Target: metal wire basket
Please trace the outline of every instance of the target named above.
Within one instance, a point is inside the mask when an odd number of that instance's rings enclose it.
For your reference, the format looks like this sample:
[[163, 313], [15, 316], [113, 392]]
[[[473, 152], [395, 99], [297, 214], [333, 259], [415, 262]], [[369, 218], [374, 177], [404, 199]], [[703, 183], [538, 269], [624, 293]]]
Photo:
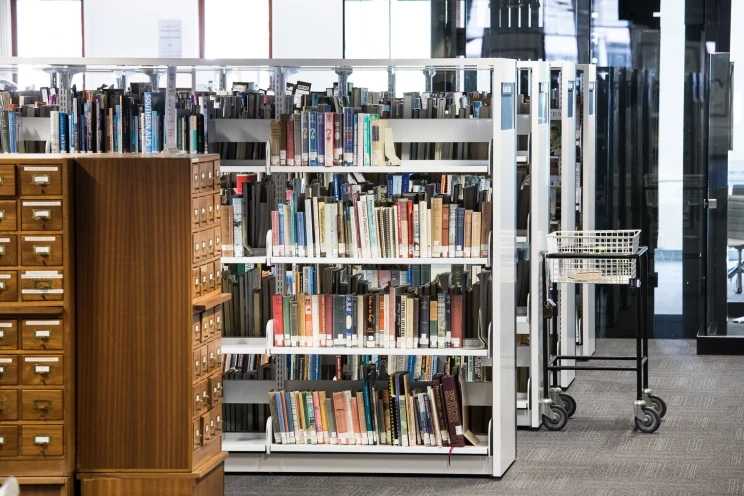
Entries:
[[547, 236], [548, 253], [585, 254], [618, 254], [629, 255], [638, 251], [641, 230], [607, 230], [605, 231], [559, 231], [552, 233]]
[[561, 258], [557, 259], [548, 259], [549, 281], [555, 283], [602, 284], [628, 285], [632, 279], [636, 279], [636, 260], [625, 258]]

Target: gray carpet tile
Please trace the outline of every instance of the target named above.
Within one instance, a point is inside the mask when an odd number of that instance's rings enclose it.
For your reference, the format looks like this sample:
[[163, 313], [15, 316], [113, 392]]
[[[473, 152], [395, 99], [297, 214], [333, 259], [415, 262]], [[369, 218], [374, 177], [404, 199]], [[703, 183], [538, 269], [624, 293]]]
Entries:
[[[361, 475], [339, 476], [274, 474], [270, 475], [227, 475], [226, 495], [393, 495], [418, 496], [448, 494], [463, 496], [492, 494], [507, 495], [590, 495], [602, 496], [721, 495], [744, 495], [744, 357], [696, 356], [695, 341], [677, 340], [650, 342], [650, 387], [668, 402], [669, 409], [660, 429], [651, 436], [634, 431], [631, 410], [636, 390], [633, 373], [581, 372], [569, 391], [577, 400], [578, 410], [563, 431], [519, 430], [517, 461], [502, 479], [417, 476], [375, 476]], [[600, 340], [598, 354], [631, 354], [635, 348], [633, 340]]]

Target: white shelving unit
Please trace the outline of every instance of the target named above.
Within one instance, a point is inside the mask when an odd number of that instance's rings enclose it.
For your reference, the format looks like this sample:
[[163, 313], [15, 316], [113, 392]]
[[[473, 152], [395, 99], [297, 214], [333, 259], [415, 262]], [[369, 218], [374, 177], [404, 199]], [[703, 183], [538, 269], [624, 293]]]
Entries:
[[[560, 203], [561, 209], [560, 230], [569, 231], [576, 231], [576, 134], [576, 99], [578, 92], [576, 86], [576, 64], [572, 62], [550, 62], [551, 75], [558, 75], [558, 108], [551, 108], [551, 124], [560, 122], [561, 138], [561, 150], [558, 159], [560, 166]], [[559, 325], [559, 346], [561, 355], [576, 355], [576, 289], [574, 285], [560, 284]], [[576, 372], [572, 370], [561, 370], [559, 376], [560, 385], [564, 388], [568, 388], [575, 378]], [[565, 360], [561, 365], [574, 366], [575, 360]]]
[[529, 334], [529, 343], [528, 350], [517, 350], [521, 354], [517, 366], [529, 367], [527, 390], [517, 395], [517, 420], [519, 426], [537, 428], [542, 424], [542, 417], [539, 411], [539, 400], [542, 394], [542, 347], [544, 287], [542, 273], [542, 255], [547, 249], [546, 236], [549, 232], [550, 224], [550, 127], [549, 106], [550, 68], [548, 62], [518, 62], [517, 69], [528, 75], [528, 93], [530, 97], [530, 114], [520, 116], [519, 131], [520, 135], [529, 135], [530, 205], [530, 219], [527, 239], [522, 247], [529, 250], [530, 278], [527, 308], [518, 313], [517, 322], [517, 334]]
[[[487, 265], [492, 268], [492, 326], [486, 348], [414, 349], [361, 349], [366, 354], [394, 353], [481, 356], [490, 362], [493, 372], [493, 382], [466, 384], [468, 404], [490, 406], [492, 416], [488, 430], [476, 446], [455, 449], [423, 447], [293, 445], [272, 445], [272, 421], [268, 418], [266, 434], [224, 433], [223, 448], [231, 453], [225, 464], [226, 472], [334, 472], [503, 476], [516, 458], [515, 364], [517, 359], [515, 348], [516, 324], [514, 292], [516, 232], [515, 220], [516, 114], [516, 61], [503, 59], [328, 60], [322, 59], [295, 60], [197, 59], [0, 58], [0, 69], [16, 70], [19, 66], [63, 72], [116, 71], [164, 73], [171, 66], [184, 73], [230, 69], [273, 70], [278, 115], [283, 113], [285, 80], [298, 69], [389, 69], [393, 72], [405, 70], [477, 70], [490, 72], [492, 84], [491, 119], [412, 119], [388, 120], [396, 141], [407, 143], [427, 142], [472, 142], [489, 143], [492, 157], [490, 161], [404, 161], [399, 168], [323, 168], [322, 172], [388, 173], [427, 172], [490, 174], [494, 188], [491, 250], [487, 258], [385, 259], [321, 259], [278, 257], [240, 257], [224, 258], [223, 263], [307, 264], [312, 263], [362, 264], [366, 263]], [[268, 120], [234, 119], [217, 119], [207, 123], [209, 142], [268, 142]], [[267, 388], [291, 388], [279, 359], [276, 381], [225, 381], [225, 401], [267, 403]], [[274, 348], [260, 338], [224, 338], [223, 353], [319, 353], [347, 354], [354, 349]], [[223, 161], [223, 172], [254, 172], [279, 174], [316, 171], [270, 167], [262, 161]], [[44, 139], [48, 137], [48, 119], [28, 120], [26, 139]], [[277, 291], [282, 292], [284, 282], [277, 277]]]
[[[581, 175], [582, 179], [581, 202], [582, 229], [587, 230], [596, 230], [595, 217], [596, 165], [595, 167], [596, 123], [596, 65], [577, 65], [577, 70], [582, 73], [581, 84], [582, 107], [581, 148]], [[596, 348], [595, 305], [596, 286], [586, 284], [581, 286], [582, 302], [582, 320], [581, 324], [582, 340], [581, 346], [577, 347], [577, 355], [590, 356], [594, 354]]]

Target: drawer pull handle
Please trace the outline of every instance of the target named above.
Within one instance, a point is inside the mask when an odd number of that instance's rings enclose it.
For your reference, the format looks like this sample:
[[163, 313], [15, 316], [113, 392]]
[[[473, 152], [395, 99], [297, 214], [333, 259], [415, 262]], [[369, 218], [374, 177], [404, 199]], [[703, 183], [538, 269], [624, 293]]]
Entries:
[[34, 444], [37, 445], [49, 445], [53, 442], [51, 436], [34, 436]]
[[6, 338], [6, 334], [4, 330], [0, 330], [0, 340], [5, 340]]
[[6, 289], [6, 285], [5, 281], [0, 281], [0, 291], [4, 291]]
[[34, 369], [34, 373], [42, 375], [47, 375], [51, 373], [51, 366], [47, 365], [35, 365]]
[[197, 394], [195, 397], [195, 403], [198, 404], [201, 402], [201, 396]]
[[32, 183], [32, 184], [37, 185], [46, 185], [50, 183], [50, 176], [48, 175], [36, 175], [38, 176], [33, 176]]
[[52, 409], [52, 400], [34, 400], [33, 403], [33, 409], [42, 411], [44, 412]]
[[52, 281], [50, 280], [46, 280], [40, 279], [42, 280], [35, 280], [34, 283], [34, 288], [43, 290], [52, 288]]
[[7, 409], [8, 408], [7, 404], [7, 400], [5, 398], [1, 398], [0, 401], [0, 411], [3, 411]]
[[0, 220], [6, 219], [5, 218], [5, 210], [3, 209], [4, 210], [0, 210]]
[[199, 176], [198, 174], [194, 174], [194, 184], [197, 185], [198, 185], [199, 180]]
[[0, 185], [3, 185], [4, 183], [4, 174], [0, 174]]
[[5, 253], [5, 245], [0, 245], [0, 255], [4, 255]]
[[199, 210], [200, 209], [196, 208], [194, 210], [194, 218], [197, 219], [198, 219], [199, 215]]
[[5, 438], [4, 436], [0, 436], [0, 446], [6, 445], [5, 444]]
[[49, 330], [39, 329], [34, 331], [34, 337], [37, 339], [43, 340], [47, 340], [49, 339], [51, 335], [51, 331]]
[[201, 209], [201, 214], [202, 216], [206, 216], [206, 209], [207, 208], [203, 207]]
[[5, 366], [0, 366], [0, 375], [3, 375], [5, 372]]
[[47, 219], [47, 220], [51, 218], [51, 211], [47, 209], [32, 209], [32, 219], [36, 220]]
[[42, 256], [47, 256], [51, 254], [51, 246], [49, 245], [35, 245], [34, 244], [33, 249], [34, 254]]

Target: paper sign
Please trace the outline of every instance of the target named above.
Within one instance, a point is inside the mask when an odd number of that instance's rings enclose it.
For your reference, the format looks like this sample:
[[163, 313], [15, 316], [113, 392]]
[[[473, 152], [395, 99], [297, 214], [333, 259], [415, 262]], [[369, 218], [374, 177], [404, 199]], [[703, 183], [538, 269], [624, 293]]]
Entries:
[[[178, 152], [176, 136], [176, 92], [176, 66], [167, 66], [167, 73], [166, 96], [165, 121], [165, 150], [172, 152]], [[196, 216], [197, 210], [194, 211]]]
[[161, 58], [182, 58], [182, 24], [180, 20], [158, 20], [158, 56]]

